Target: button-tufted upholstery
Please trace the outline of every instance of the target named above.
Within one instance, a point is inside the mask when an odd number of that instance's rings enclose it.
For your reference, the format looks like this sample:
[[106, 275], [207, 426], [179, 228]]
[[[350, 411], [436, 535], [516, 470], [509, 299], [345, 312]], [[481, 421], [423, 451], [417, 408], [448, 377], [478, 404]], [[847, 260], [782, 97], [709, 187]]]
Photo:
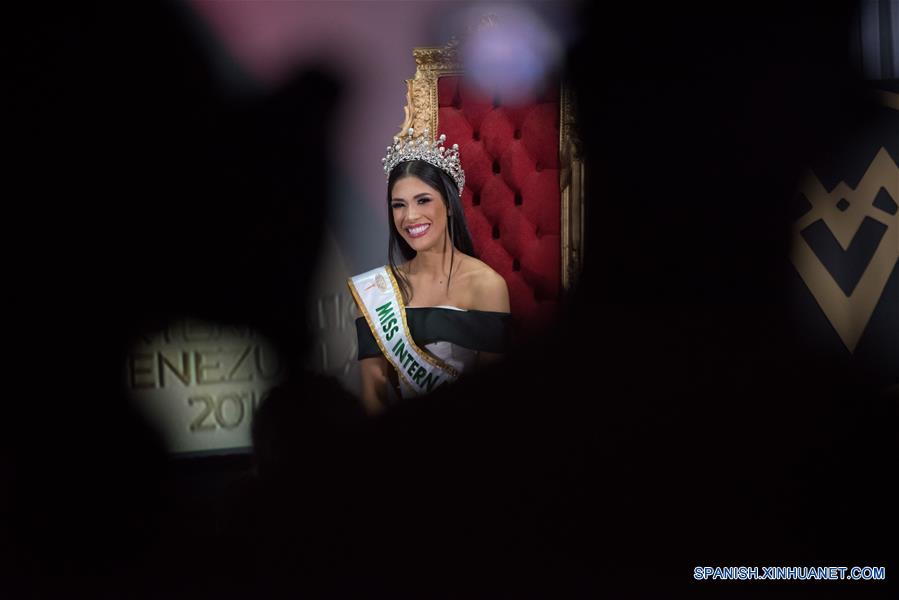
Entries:
[[558, 311], [561, 290], [559, 150], [559, 86], [557, 82], [544, 86], [522, 105], [504, 105], [501, 100], [475, 91], [459, 76], [442, 76], [438, 82], [438, 119], [440, 133], [446, 133], [448, 144], [458, 143], [466, 179], [462, 200], [468, 225], [479, 257], [505, 278], [509, 288], [512, 313], [518, 323], [526, 329], [545, 325]]

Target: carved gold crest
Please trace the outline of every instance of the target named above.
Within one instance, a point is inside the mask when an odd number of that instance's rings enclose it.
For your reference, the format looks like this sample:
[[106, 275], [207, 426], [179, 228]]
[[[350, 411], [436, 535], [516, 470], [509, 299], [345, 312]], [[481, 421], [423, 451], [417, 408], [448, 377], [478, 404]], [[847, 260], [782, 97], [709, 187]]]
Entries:
[[[880, 299], [889, 277], [899, 257], [899, 211], [888, 212], [875, 206], [875, 199], [883, 187], [894, 202], [899, 203], [899, 168], [885, 148], [881, 148], [874, 157], [857, 186], [853, 189], [842, 181], [829, 192], [812, 172], [807, 172], [799, 189], [813, 207], [793, 224], [791, 261], [841, 339], [850, 352], [854, 351]], [[855, 287], [848, 294], [842, 290], [828, 269], [821, 261], [802, 234], [805, 229], [821, 219], [844, 252], [849, 248], [866, 218], [872, 219], [887, 227]]]

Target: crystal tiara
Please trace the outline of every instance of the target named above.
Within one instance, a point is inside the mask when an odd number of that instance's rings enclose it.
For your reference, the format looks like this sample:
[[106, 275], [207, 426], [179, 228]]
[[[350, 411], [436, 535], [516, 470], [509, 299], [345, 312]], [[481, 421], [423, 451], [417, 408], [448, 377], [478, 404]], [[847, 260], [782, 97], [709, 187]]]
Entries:
[[413, 160], [422, 160], [446, 172], [456, 183], [460, 196], [464, 187], [465, 177], [459, 159], [459, 149], [458, 144], [453, 144], [452, 148], [448, 150], [443, 146], [446, 136], [442, 133], [436, 141], [430, 142], [429, 129], [425, 129], [423, 134], [415, 140], [414, 135], [414, 129], [410, 128], [404, 138], [394, 137], [392, 146], [387, 146], [387, 154], [382, 160], [385, 173], [388, 177], [393, 168], [400, 163]]

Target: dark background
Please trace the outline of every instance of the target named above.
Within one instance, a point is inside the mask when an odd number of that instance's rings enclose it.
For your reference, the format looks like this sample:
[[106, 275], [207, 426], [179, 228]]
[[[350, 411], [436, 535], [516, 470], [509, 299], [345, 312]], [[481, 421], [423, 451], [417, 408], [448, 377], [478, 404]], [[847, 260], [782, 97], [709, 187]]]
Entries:
[[[254, 326], [276, 342], [286, 358], [297, 363], [305, 347], [304, 301], [327, 189], [327, 126], [342, 83], [313, 65], [271, 96], [246, 100], [218, 89], [195, 35], [173, 6], [41, 9], [6, 20], [6, 33], [16, 50], [11, 60], [6, 232], [11, 365], [7, 428], [11, 459], [4, 467], [5, 588], [11, 597], [480, 597], [861, 596], [887, 594], [895, 563], [895, 402], [882, 394], [897, 372], [896, 271], [855, 358], [812, 338], [795, 315], [814, 311], [786, 257], [797, 171], [808, 164], [839, 174], [835, 153], [887, 144], [896, 158], [897, 113], [872, 108], [845, 54], [849, 4], [763, 3], [654, 9], [581, 7], [582, 38], [569, 55], [588, 176], [585, 273], [558, 329], [511, 353], [505, 365], [371, 423], [333, 382], [297, 371], [255, 419], [256, 455], [173, 461], [124, 399], [120, 373], [126, 346], [134, 334], [184, 315]], [[886, 565], [888, 582], [764, 583], [695, 582], [693, 566]], [[178, 295], [151, 285], [161, 273]], [[164, 51], [146, 41], [165, 37]], [[209, 248], [226, 260], [207, 261]]]

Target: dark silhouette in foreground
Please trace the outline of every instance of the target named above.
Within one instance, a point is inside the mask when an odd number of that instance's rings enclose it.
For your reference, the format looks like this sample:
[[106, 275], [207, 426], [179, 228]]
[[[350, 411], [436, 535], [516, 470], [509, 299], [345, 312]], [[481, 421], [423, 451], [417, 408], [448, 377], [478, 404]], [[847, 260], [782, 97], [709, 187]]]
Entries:
[[[255, 327], [274, 340], [290, 363], [297, 365], [307, 340], [302, 317], [328, 172], [320, 145], [339, 88], [329, 76], [309, 72], [267, 99], [227, 102], [217, 92], [187, 32], [167, 10], [155, 8], [110, 30], [82, 13], [44, 22], [29, 46], [41, 60], [20, 86], [22, 157], [44, 156], [21, 172], [35, 213], [23, 222], [36, 266], [30, 275], [31, 356], [45, 356], [46, 343], [66, 351], [48, 378], [42, 361], [32, 361], [25, 372], [41, 389], [17, 398], [28, 410], [16, 423], [10, 547], [17, 597], [171, 598], [274, 597], [556, 598], [597, 597], [865, 597], [888, 593], [896, 557], [894, 469], [895, 407], [868, 373], [849, 360], [818, 353], [802, 340], [790, 317], [787, 210], [796, 171], [829, 144], [822, 132], [865, 126], [867, 114], [834, 41], [846, 25], [837, 11], [805, 20], [805, 5], [755, 5], [739, 18], [669, 7], [653, 21], [584, 8], [585, 39], [571, 53], [570, 74], [577, 93], [588, 174], [588, 257], [564, 318], [553, 331], [510, 354], [502, 365], [368, 421], [337, 383], [296, 369], [262, 404], [254, 419], [254, 455], [169, 461], [148, 426], [129, 410], [119, 383], [120, 359], [131, 336], [185, 313]], [[694, 566], [886, 565], [888, 582], [694, 582]], [[146, 274], [162, 271], [170, 278], [166, 289], [147, 283]], [[630, 31], [621, 25], [640, 21], [646, 29]], [[144, 45], [164, 34], [166, 45]], [[217, 248], [218, 260], [199, 259]], [[832, 93], [821, 100], [821, 80]]]

